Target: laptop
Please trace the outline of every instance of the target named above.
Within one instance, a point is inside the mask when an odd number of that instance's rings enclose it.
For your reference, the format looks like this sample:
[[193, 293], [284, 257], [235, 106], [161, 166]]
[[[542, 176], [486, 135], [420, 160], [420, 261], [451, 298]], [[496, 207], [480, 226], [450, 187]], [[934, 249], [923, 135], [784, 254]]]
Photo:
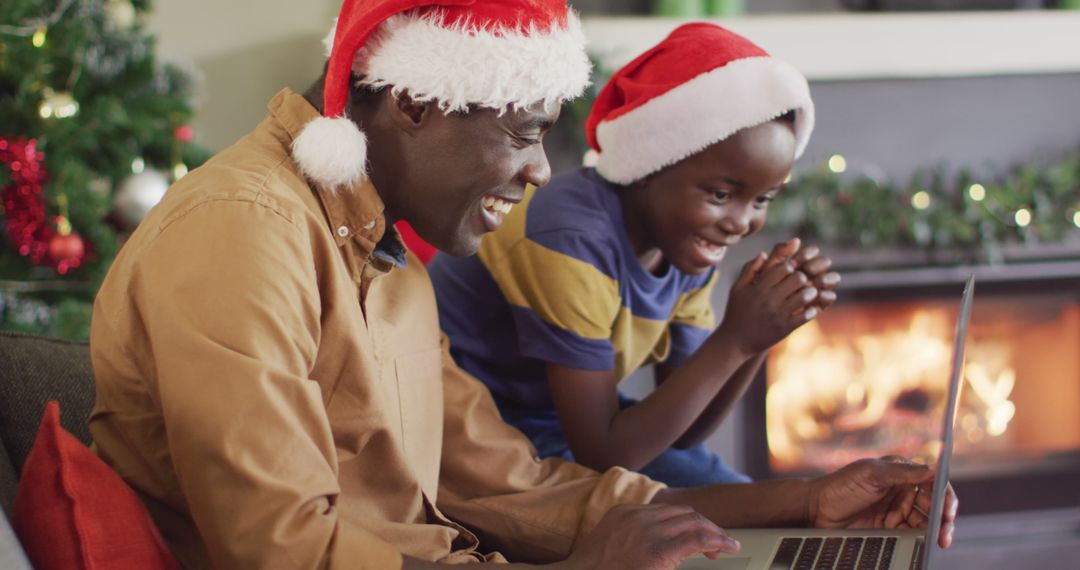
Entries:
[[742, 544], [741, 552], [713, 560], [700, 556], [687, 560], [679, 568], [686, 570], [928, 570], [931, 551], [937, 543], [953, 446], [953, 428], [961, 384], [965, 343], [974, 294], [974, 276], [970, 276], [966, 283], [956, 327], [951, 371], [943, 423], [943, 440], [938, 460], [927, 529], [865, 530], [787, 529], [724, 529]]

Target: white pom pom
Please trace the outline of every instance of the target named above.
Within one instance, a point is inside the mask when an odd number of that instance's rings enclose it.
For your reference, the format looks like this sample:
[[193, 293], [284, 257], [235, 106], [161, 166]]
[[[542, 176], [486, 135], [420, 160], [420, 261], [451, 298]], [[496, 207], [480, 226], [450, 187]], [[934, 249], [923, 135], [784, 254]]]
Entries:
[[363, 132], [350, 119], [343, 117], [333, 118], [321, 117], [308, 123], [292, 144], [292, 156], [305, 176], [325, 187], [336, 189], [341, 186], [350, 187], [366, 177], [367, 139]]
[[586, 167], [594, 167], [599, 163], [600, 153], [590, 148], [583, 156], [582, 165]]

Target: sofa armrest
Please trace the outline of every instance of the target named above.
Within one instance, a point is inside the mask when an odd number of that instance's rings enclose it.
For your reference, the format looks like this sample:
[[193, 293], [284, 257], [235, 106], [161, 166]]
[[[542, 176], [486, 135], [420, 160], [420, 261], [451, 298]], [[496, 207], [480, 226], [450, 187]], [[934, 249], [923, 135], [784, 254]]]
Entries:
[[0, 568], [7, 570], [33, 570], [5, 514], [0, 511]]

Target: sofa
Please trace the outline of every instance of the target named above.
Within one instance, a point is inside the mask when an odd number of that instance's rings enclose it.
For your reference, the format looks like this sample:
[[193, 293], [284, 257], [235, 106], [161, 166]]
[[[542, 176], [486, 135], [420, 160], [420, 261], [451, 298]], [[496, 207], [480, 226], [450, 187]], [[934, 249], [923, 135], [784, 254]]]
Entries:
[[20, 471], [33, 443], [46, 402], [57, 399], [61, 406], [61, 425], [85, 444], [90, 443], [87, 421], [94, 402], [94, 384], [87, 343], [72, 342], [19, 333], [0, 331], [0, 512], [0, 568], [15, 570], [29, 569], [8, 524]]

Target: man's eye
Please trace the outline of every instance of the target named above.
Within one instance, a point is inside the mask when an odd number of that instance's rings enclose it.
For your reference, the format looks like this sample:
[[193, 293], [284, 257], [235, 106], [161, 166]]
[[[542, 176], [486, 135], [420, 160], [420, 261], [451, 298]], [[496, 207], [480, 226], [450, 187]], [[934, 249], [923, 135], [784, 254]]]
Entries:
[[519, 135], [512, 135], [512, 138], [516, 144], [522, 148], [539, 144], [542, 142], [540, 137], [535, 137]]
[[756, 200], [756, 203], [760, 205], [764, 205], [774, 200], [776, 196], [768, 195], [759, 196]]

